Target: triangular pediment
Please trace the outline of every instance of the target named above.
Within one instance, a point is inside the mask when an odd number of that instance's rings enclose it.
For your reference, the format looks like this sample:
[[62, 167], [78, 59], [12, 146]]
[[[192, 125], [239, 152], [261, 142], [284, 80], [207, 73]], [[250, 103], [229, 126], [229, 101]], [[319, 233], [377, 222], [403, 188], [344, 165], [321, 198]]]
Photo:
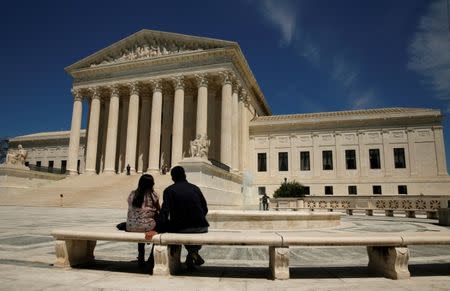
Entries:
[[115, 43], [81, 60], [66, 68], [68, 72], [79, 69], [99, 67], [123, 63], [163, 57], [171, 55], [187, 54], [197, 52], [238, 45], [234, 42], [186, 35], [180, 34], [149, 30], [142, 30]]

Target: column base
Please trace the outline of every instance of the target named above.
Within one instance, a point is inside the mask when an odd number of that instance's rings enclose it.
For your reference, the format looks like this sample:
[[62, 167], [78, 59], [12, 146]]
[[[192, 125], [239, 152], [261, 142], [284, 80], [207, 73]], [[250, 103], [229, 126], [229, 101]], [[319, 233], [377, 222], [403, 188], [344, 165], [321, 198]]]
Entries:
[[104, 175], [112, 175], [116, 174], [116, 171], [111, 169], [106, 169], [101, 173]]
[[67, 170], [68, 174], [68, 175], [72, 176], [79, 175], [78, 171], [76, 170]]

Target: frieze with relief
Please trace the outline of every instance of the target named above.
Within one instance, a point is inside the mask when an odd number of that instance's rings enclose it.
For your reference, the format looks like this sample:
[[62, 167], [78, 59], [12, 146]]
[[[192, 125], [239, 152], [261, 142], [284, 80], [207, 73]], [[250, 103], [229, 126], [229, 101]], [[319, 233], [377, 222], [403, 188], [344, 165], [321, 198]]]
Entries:
[[110, 56], [106, 59], [100, 62], [90, 64], [90, 67], [95, 67], [132, 61], [149, 59], [167, 55], [189, 53], [193, 52], [202, 51], [205, 49], [198, 47], [189, 47], [185, 45], [178, 45], [174, 44], [170, 45], [163, 45], [145, 44], [136, 46], [134, 48], [122, 50], [121, 54], [114, 56]]

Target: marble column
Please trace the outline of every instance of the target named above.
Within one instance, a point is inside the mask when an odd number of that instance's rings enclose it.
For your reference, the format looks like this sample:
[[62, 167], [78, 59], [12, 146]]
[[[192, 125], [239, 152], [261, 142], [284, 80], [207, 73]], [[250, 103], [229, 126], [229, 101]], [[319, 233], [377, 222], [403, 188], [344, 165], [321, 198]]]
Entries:
[[182, 160], [183, 142], [184, 108], [184, 78], [181, 76], [173, 78], [173, 82], [175, 90], [174, 103], [173, 121], [172, 134], [172, 168], [176, 165]]
[[237, 82], [233, 84], [232, 91], [232, 101], [231, 128], [231, 132], [232, 148], [231, 146], [232, 154], [232, 160], [231, 167], [232, 171], [237, 172], [239, 167], [239, 143], [238, 145], [239, 137], [239, 119], [238, 110], [239, 112], [238, 93], [241, 85]]
[[119, 105], [120, 124], [118, 140], [118, 146], [119, 150], [118, 155], [118, 173], [120, 173], [124, 171], [126, 166], [125, 161], [126, 146], [127, 126], [128, 117], [129, 103], [129, 97], [124, 95], [121, 99], [121, 105]]
[[[415, 144], [414, 139], [415, 133], [413, 129], [406, 128], [407, 137], [408, 145], [408, 149], [407, 154], [408, 152], [408, 158], [409, 158], [407, 163], [406, 166], [410, 168], [410, 175], [413, 176], [417, 176], [417, 172], [416, 159], [415, 160], [416, 155], [413, 153], [417, 152], [415, 150]], [[409, 161], [409, 166], [408, 164]]]
[[126, 146], [125, 167], [130, 166], [130, 170], [132, 173], [136, 171], [136, 156], [137, 140], [138, 128], [139, 106], [139, 91], [137, 82], [132, 82], [129, 84], [130, 90], [130, 96], [128, 116], [127, 135]]
[[448, 175], [447, 170], [446, 159], [444, 142], [443, 131], [443, 127], [441, 126], [434, 126], [433, 128], [434, 136], [435, 148], [437, 161], [437, 165], [438, 175], [441, 176], [446, 176]]
[[241, 147], [239, 160], [240, 162], [239, 169], [242, 173], [247, 167], [247, 162], [248, 156], [247, 152], [247, 147], [249, 140], [249, 132], [247, 115], [247, 111], [248, 99], [246, 90], [242, 88], [239, 98], [239, 105], [240, 125], [241, 129], [240, 130], [240, 143]]
[[230, 152], [232, 142], [231, 137], [231, 132], [232, 94], [232, 86], [231, 73], [226, 72], [221, 75], [222, 79], [222, 90], [221, 113], [221, 132], [220, 161], [225, 164], [231, 167], [231, 150]]
[[381, 166], [381, 169], [385, 168], [384, 169], [384, 175], [387, 176], [392, 176], [392, 172], [394, 168], [393, 153], [393, 148], [390, 146], [389, 141], [389, 132], [390, 131], [382, 129], [380, 134], [381, 134], [382, 139], [383, 149], [382, 147], [383, 154], [380, 158], [383, 162]]
[[162, 88], [160, 80], [152, 81], [153, 92], [152, 101], [151, 122], [150, 129], [149, 152], [149, 161], [148, 172], [154, 173], [158, 173], [159, 171], [160, 144], [161, 140], [161, 129], [162, 107]]
[[200, 135], [205, 137], [207, 134], [207, 125], [208, 117], [207, 119], [208, 114], [207, 110], [208, 104], [208, 87], [207, 89], [208, 82], [205, 74], [200, 74], [196, 76], [198, 88], [197, 109], [196, 128], [196, 136]]
[[143, 173], [147, 169], [148, 165], [149, 141], [150, 116], [150, 100], [149, 96], [143, 96], [142, 98], [141, 107], [140, 120], [139, 122], [140, 126], [139, 141], [137, 165], [137, 173]]
[[92, 93], [90, 109], [89, 126], [88, 140], [87, 141], [86, 165], [85, 174], [95, 174], [96, 172], [97, 149], [98, 143], [99, 120], [100, 116], [100, 93], [98, 88], [91, 89]]
[[115, 162], [116, 156], [117, 138], [119, 115], [119, 89], [118, 85], [113, 85], [110, 87], [111, 91], [111, 95], [109, 105], [109, 109], [107, 131], [106, 143], [105, 158], [105, 165], [104, 174], [111, 174], [115, 173]]
[[70, 139], [69, 144], [69, 149], [68, 164], [67, 169], [70, 175], [78, 174], [77, 167], [78, 158], [79, 152], [80, 136], [80, 132], [82, 116], [82, 102], [83, 98], [79, 90], [75, 89], [72, 89], [72, 93], [74, 98], [72, 118], [71, 125]]

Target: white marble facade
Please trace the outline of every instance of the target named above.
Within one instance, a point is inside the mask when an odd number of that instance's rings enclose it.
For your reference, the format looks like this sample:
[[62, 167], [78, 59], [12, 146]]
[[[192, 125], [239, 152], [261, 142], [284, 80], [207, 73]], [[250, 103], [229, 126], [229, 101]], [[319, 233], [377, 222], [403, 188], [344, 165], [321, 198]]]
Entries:
[[[349, 186], [356, 187], [357, 195], [372, 195], [375, 186], [380, 186], [383, 194], [397, 194], [400, 188], [410, 194], [450, 194], [450, 180], [447, 173], [441, 114], [439, 110], [395, 108], [291, 115], [273, 115], [237, 43], [227, 41], [146, 30], [142, 30], [66, 68], [67, 72], [73, 77], [73, 109], [70, 136], [67, 151], [67, 168], [71, 174], [77, 174], [77, 162], [81, 155], [83, 173], [103, 175], [124, 173], [126, 166], [130, 165], [132, 173], [157, 172], [163, 167], [171, 168], [189, 155], [189, 143], [199, 135], [206, 135], [210, 141], [208, 158], [226, 164], [233, 173], [253, 177], [254, 188], [271, 194], [285, 178], [298, 181], [309, 187], [311, 195], [325, 195], [325, 187], [335, 195], [349, 195]], [[85, 109], [88, 117], [86, 141], [81, 130], [81, 118]], [[379, 165], [372, 170], [369, 153], [378, 152]], [[301, 168], [301, 152], [308, 152], [310, 166]], [[265, 170], [258, 169], [258, 159], [265, 155]], [[324, 170], [324, 158], [333, 168]], [[30, 164], [35, 161], [30, 150]]]
[[[197, 135], [206, 136], [210, 142], [208, 158], [225, 164], [235, 173], [244, 171], [244, 155], [247, 151], [249, 114], [265, 115], [270, 114], [270, 110], [237, 44], [233, 42], [143, 30], [108, 47], [66, 68], [67, 72], [74, 78], [72, 92], [74, 98], [67, 170], [76, 175], [75, 162], [79, 147], [79, 135], [83, 110], [88, 110], [85, 174], [119, 174], [124, 172], [129, 164], [132, 173], [157, 173], [162, 168], [172, 167], [188, 156], [190, 143]], [[83, 108], [83, 104], [88, 104], [87, 108]]]

